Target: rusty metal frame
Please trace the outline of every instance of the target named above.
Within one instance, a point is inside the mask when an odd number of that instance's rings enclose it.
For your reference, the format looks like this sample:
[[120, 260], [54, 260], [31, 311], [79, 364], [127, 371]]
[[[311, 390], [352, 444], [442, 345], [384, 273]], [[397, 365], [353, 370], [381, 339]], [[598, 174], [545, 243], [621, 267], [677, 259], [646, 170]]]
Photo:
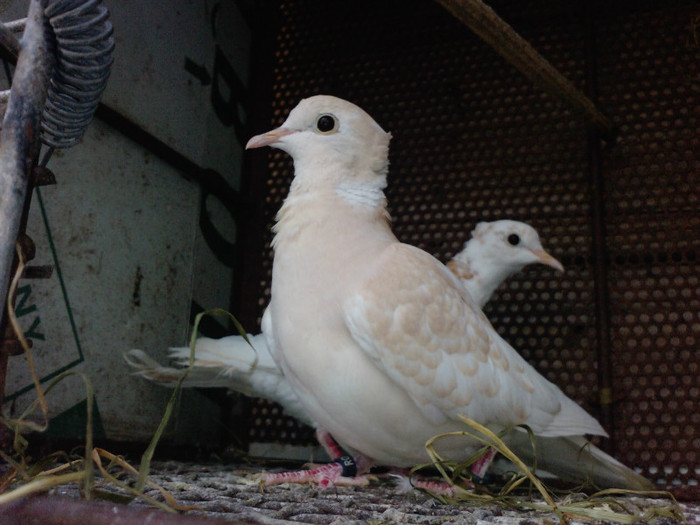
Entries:
[[[55, 44], [44, 13], [46, 0], [31, 0], [21, 43], [17, 46], [16, 39], [6, 25], [0, 32], [5, 49], [12, 53], [21, 48], [0, 131], [0, 301], [0, 314], [5, 318], [6, 300], [9, 282], [15, 266], [16, 243], [24, 229], [33, 186], [32, 181], [36, 172], [41, 144], [40, 140], [41, 120], [46, 100], [50, 76], [55, 62]], [[3, 397], [8, 356], [11, 348], [4, 344], [0, 349], [0, 405]]]
[[[588, 131], [587, 146], [590, 211], [591, 217], [591, 255], [593, 260], [594, 276], [596, 333], [597, 337], [598, 391], [599, 420], [609, 435], [608, 439], [602, 440], [601, 447], [609, 453], [613, 454], [615, 450], [613, 390], [612, 349], [610, 311], [610, 297], [608, 279], [608, 262], [607, 236], [605, 218], [605, 180], [603, 168], [603, 151], [601, 145], [601, 130], [592, 126]], [[585, 25], [585, 94], [595, 104], [598, 98], [595, 26], [593, 8], [588, 2], [583, 8]]]

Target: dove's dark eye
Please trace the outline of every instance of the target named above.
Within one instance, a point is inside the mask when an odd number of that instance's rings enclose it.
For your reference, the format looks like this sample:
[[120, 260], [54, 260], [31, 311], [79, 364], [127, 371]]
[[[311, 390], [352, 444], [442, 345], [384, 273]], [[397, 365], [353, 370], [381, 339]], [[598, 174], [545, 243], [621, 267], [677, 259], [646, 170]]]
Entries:
[[319, 132], [323, 134], [329, 134], [337, 130], [338, 124], [336, 119], [333, 115], [327, 114], [319, 116], [316, 122], [316, 127]]
[[517, 246], [520, 242], [520, 237], [516, 234], [510, 234], [507, 239], [508, 243], [512, 245], [513, 246]]

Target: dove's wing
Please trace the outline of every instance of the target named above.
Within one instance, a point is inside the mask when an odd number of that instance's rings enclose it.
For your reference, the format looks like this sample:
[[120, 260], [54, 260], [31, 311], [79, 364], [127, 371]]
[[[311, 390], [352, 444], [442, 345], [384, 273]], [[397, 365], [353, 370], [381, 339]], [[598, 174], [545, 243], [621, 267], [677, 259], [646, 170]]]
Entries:
[[344, 307], [346, 324], [357, 343], [392, 380], [406, 390], [419, 409], [435, 424], [463, 415], [491, 426], [526, 424], [539, 436], [571, 435], [587, 433], [605, 435], [604, 431], [596, 421], [533, 368], [495, 332], [481, 311], [471, 301], [448, 270], [429, 254], [406, 244], [394, 244], [386, 250], [356, 294], [349, 297]]

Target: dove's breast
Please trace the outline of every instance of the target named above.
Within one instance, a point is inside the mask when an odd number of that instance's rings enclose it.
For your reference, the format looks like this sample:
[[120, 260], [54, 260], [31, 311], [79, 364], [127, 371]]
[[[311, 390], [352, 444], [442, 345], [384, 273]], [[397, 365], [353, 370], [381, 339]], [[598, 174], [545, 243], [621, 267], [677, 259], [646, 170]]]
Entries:
[[[459, 425], [449, 421], [437, 426], [422, 415], [406, 392], [383, 373], [357, 345], [343, 325], [336, 325], [327, 311], [318, 311], [319, 324], [306, 330], [297, 330], [293, 318], [284, 319], [275, 326], [281, 342], [281, 366], [305, 408], [319, 427], [329, 431], [340, 444], [374, 459], [384, 465], [411, 466], [428, 460], [423, 444], [437, 433], [456, 430]], [[465, 448], [462, 441], [456, 454], [461, 457]]]
[[278, 361], [286, 376], [298, 394], [303, 405], [320, 427], [328, 431], [342, 444], [384, 463], [396, 465], [408, 465], [427, 460], [423, 447], [424, 442], [435, 434], [436, 426], [418, 414], [414, 403], [407, 394], [375, 366], [353, 339], [345, 324], [342, 304], [371, 270], [371, 261], [380, 259], [381, 252], [397, 242], [382, 219], [374, 225], [373, 231], [367, 232], [367, 218], [342, 213], [343, 202], [332, 203], [333, 213], [319, 213], [318, 204], [306, 202], [301, 210], [287, 210], [277, 229], [270, 309]]

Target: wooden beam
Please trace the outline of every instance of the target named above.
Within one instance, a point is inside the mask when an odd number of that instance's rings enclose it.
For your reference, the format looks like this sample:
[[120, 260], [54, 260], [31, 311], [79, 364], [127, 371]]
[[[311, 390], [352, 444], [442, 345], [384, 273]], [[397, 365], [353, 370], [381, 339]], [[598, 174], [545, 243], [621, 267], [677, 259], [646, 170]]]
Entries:
[[436, 0], [440, 4], [493, 48], [500, 55], [519, 70], [538, 87], [556, 99], [561, 101], [578, 113], [584, 115], [587, 120], [596, 127], [606, 141], [614, 140], [615, 130], [611, 120], [601, 112], [590, 99], [580, 91], [510, 26], [504, 21], [487, 5], [480, 0]]

